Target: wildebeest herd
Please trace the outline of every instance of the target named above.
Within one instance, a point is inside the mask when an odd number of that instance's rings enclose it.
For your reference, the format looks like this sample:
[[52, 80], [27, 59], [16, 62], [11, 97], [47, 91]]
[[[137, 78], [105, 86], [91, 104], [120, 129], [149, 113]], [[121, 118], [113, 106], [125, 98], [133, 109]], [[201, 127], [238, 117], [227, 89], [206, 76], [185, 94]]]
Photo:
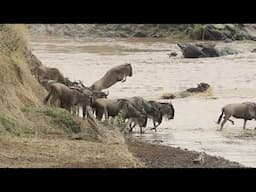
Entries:
[[[137, 96], [129, 98], [124, 98], [114, 99], [108, 98], [109, 92], [105, 92], [102, 90], [109, 88], [118, 82], [125, 82], [127, 77], [133, 77], [133, 69], [131, 64], [123, 64], [112, 68], [106, 72], [104, 76], [88, 87], [87, 87], [80, 81], [73, 82], [63, 76], [63, 74], [56, 68], [46, 67], [39, 61], [35, 67], [31, 71], [40, 84], [44, 86], [48, 92], [48, 94], [44, 99], [44, 104], [52, 106], [57, 106], [65, 109], [69, 111], [74, 115], [79, 115], [79, 109], [82, 109], [83, 118], [95, 118], [100, 121], [102, 121], [104, 116], [106, 121], [109, 122], [109, 116], [114, 118], [121, 113], [126, 121], [127, 129], [130, 133], [136, 125], [140, 127], [140, 133], [143, 133], [143, 129], [147, 126], [148, 119], [152, 119], [153, 123], [153, 128], [156, 132], [156, 129], [162, 122], [164, 115], [169, 120], [174, 119], [175, 111], [174, 107], [171, 101], [167, 102], [149, 101], [141, 97]], [[224, 119], [219, 130], [221, 131], [226, 121], [234, 122], [228, 118], [232, 117], [244, 119], [244, 124], [243, 128], [245, 129], [247, 120], [256, 119], [256, 103], [248, 102], [244, 103], [236, 104], [229, 104], [222, 108], [222, 112], [217, 122], [219, 125], [224, 115]]]

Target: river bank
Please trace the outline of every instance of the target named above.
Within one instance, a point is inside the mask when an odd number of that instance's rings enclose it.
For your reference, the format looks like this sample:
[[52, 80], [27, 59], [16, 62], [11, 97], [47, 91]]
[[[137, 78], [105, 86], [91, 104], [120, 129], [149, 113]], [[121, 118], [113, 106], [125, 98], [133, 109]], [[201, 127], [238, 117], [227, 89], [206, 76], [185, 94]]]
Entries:
[[238, 163], [232, 162], [220, 157], [217, 157], [204, 154], [204, 162], [199, 164], [193, 162], [200, 154], [199, 152], [184, 150], [177, 148], [155, 144], [151, 144], [137, 140], [131, 137], [126, 137], [126, 142], [116, 142], [108, 143], [92, 142], [84, 140], [72, 140], [61, 138], [52, 139], [7, 137], [0, 136], [0, 145], [1, 149], [0, 154], [0, 167], [5, 168], [86, 168], [243, 168], [243, 166]]
[[30, 35], [37, 37], [39, 35], [43, 35], [63, 37], [76, 38], [100, 37], [123, 38], [166, 38], [178, 40], [178, 39], [183, 40], [187, 39], [194, 40], [223, 40], [227, 39], [232, 40], [256, 40], [256, 28], [255, 24], [27, 24]]
[[145, 142], [137, 140], [131, 137], [127, 137], [126, 140], [128, 147], [129, 151], [137, 158], [144, 163], [146, 168], [241, 168], [245, 167], [238, 163], [229, 161], [221, 157], [211, 156], [206, 154], [202, 154], [204, 159], [201, 163], [197, 163], [196, 159], [200, 156], [200, 153], [195, 151], [183, 150], [180, 148], [173, 147], [156, 144], [152, 144]]

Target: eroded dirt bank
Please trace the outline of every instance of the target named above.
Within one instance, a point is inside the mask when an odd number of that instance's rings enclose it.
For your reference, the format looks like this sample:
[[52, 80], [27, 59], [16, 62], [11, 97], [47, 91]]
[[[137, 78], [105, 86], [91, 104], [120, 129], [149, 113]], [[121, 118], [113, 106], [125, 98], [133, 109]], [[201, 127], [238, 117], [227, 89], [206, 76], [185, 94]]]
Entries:
[[198, 158], [200, 154], [198, 152], [188, 151], [177, 148], [146, 143], [134, 139], [129, 137], [126, 140], [127, 145], [122, 142], [114, 142], [106, 143], [85, 141], [81, 140], [55, 139], [26, 138], [10, 137], [6, 137], [0, 136], [0, 167], [4, 168], [8, 167], [9, 168], [239, 168], [243, 167], [240, 164], [226, 160], [220, 157], [211, 156], [204, 154], [204, 163], [194, 163], [193, 161]]

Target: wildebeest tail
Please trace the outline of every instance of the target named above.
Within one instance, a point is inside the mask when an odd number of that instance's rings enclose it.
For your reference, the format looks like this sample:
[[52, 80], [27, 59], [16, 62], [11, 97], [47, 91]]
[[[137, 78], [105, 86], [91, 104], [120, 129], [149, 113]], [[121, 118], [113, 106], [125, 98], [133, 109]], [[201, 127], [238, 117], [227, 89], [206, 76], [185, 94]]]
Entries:
[[220, 123], [224, 113], [224, 110], [222, 108], [222, 112], [219, 117], [217, 123], [218, 125]]

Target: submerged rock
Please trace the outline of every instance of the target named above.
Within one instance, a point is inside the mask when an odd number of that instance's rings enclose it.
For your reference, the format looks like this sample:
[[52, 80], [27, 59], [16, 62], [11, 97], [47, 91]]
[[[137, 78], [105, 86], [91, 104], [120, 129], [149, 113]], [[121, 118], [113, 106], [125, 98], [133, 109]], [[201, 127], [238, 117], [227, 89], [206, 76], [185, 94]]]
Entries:
[[213, 46], [216, 46], [214, 45], [193, 44], [184, 44], [178, 43], [176, 44], [180, 47], [183, 54], [184, 58], [195, 58], [212, 57], [217, 57], [225, 55], [228, 55], [237, 54], [238, 52], [227, 47], [221, 50], [219, 50]]

